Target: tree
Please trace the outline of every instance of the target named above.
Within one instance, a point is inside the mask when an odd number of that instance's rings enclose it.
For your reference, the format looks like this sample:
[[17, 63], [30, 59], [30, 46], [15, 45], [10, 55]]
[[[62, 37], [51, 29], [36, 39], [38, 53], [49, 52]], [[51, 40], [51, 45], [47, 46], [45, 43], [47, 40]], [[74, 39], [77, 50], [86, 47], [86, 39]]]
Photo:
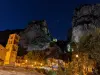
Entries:
[[[100, 65], [100, 29], [99, 28], [97, 29], [93, 32], [86, 35], [81, 38], [79, 44], [79, 51], [88, 53], [89, 57], [96, 61], [96, 63], [98, 63], [97, 67], [98, 66]], [[99, 71], [100, 71], [100, 70], [99, 69]]]
[[45, 57], [45, 55], [43, 51], [35, 50], [37, 51], [32, 50], [34, 51], [29, 51], [25, 56], [25, 58], [31, 61], [36, 61], [43, 62], [43, 61]]
[[27, 53], [26, 49], [22, 47], [19, 45], [18, 51], [17, 54], [19, 56], [23, 56]]

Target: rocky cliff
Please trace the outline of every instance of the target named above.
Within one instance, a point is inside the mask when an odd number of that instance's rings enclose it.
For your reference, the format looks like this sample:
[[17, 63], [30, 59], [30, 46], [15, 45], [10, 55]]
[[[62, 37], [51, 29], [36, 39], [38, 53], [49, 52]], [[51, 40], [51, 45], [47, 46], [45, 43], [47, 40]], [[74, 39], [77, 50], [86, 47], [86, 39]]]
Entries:
[[76, 8], [74, 14], [72, 24], [73, 25], [72, 30], [72, 41], [77, 42], [79, 42], [80, 37], [85, 34], [89, 33], [95, 30], [95, 28], [96, 28], [100, 27], [100, 4], [96, 4], [90, 5], [86, 4], [88, 5], [81, 5], [81, 6]]
[[45, 20], [40, 20], [42, 21], [33, 21], [28, 24], [28, 28], [27, 26], [26, 29], [22, 32], [20, 34], [20, 38], [21, 36], [20, 41], [20, 46], [24, 48], [27, 48], [28, 51], [33, 50], [43, 50], [47, 48], [48, 48], [49, 44], [52, 39], [48, 29], [47, 24]]

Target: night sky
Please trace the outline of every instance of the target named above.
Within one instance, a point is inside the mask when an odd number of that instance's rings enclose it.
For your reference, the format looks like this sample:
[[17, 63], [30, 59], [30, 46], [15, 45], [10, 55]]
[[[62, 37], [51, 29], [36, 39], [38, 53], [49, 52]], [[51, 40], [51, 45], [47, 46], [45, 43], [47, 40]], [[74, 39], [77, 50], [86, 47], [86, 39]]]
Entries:
[[54, 37], [61, 40], [65, 40], [67, 35], [67, 30], [71, 27], [73, 12], [74, 12], [74, 8], [80, 5], [81, 4], [87, 4], [100, 3], [100, 0], [0, 0], [0, 30], [11, 29], [22, 29], [26, 27], [28, 22], [32, 20], [41, 20], [45, 19], [47, 21], [49, 30], [53, 37]]

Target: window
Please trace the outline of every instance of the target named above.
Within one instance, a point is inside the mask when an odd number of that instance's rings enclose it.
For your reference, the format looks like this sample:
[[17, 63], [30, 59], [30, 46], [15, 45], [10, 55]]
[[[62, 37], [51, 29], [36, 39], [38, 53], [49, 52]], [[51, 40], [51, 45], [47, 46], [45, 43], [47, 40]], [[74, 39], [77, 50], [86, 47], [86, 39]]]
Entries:
[[13, 36], [11, 36], [10, 39], [13, 39]]
[[16, 51], [16, 49], [13, 45], [13, 51]]
[[12, 44], [12, 41], [10, 41], [10, 44]]
[[14, 44], [16, 44], [17, 46], [18, 42], [19, 41], [14, 40]]
[[9, 44], [12, 44], [12, 41], [9, 41]]

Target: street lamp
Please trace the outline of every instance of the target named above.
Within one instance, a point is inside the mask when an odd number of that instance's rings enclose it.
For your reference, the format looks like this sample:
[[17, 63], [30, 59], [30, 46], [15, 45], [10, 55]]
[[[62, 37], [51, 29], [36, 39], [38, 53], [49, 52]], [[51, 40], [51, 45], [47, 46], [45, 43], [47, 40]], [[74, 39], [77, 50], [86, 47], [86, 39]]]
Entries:
[[77, 53], [76, 58], [78, 58], [79, 57]]
[[41, 63], [40, 65], [42, 66], [44, 64]]
[[24, 61], [27, 63], [27, 60]]
[[35, 65], [38, 63], [34, 62]]
[[80, 72], [79, 62], [78, 58], [79, 59], [78, 57], [80, 56], [77, 54], [76, 54], [76, 61], [77, 61], [78, 73]]
[[34, 66], [32, 65], [31, 65], [32, 67]]

